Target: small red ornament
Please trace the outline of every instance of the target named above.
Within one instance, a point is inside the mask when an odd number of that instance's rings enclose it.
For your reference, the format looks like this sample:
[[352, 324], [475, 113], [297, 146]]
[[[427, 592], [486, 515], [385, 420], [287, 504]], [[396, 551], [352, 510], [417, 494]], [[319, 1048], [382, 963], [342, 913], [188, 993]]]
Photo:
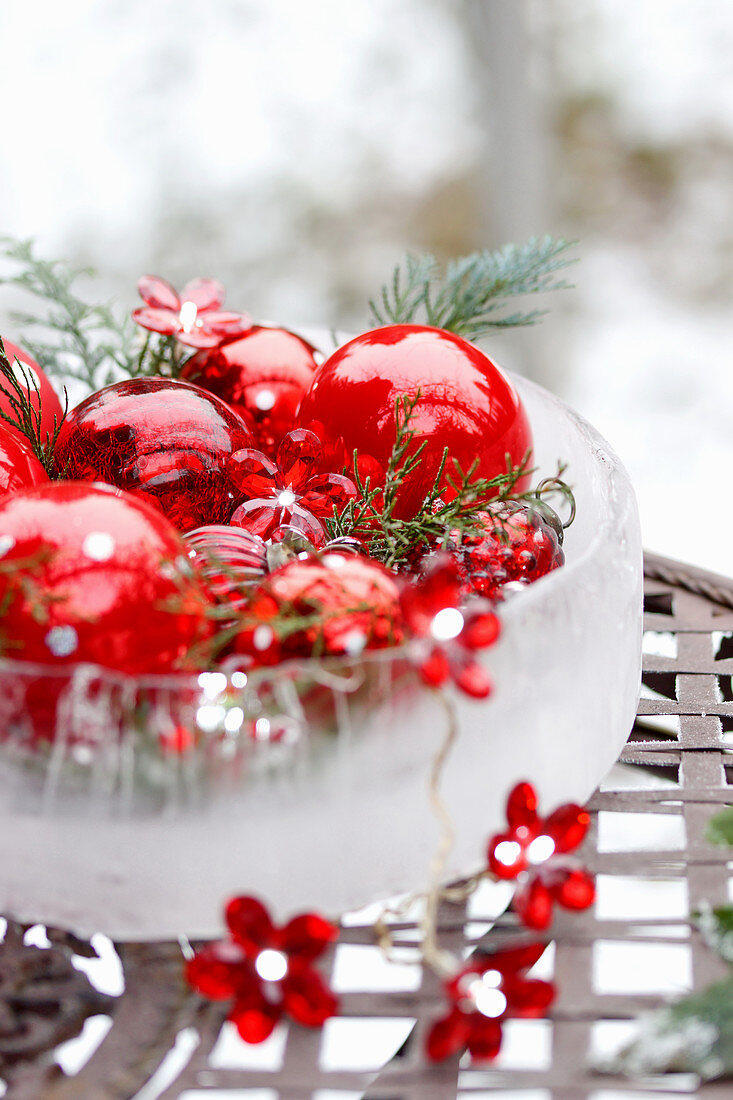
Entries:
[[[399, 644], [404, 634], [395, 576], [378, 563], [356, 555], [330, 552], [319, 556], [293, 560], [269, 575], [254, 592], [244, 613], [245, 625], [235, 640], [236, 652], [248, 654], [258, 663], [269, 663], [292, 656], [331, 655], [357, 655], [364, 650]], [[272, 623], [282, 613], [305, 617], [310, 621], [300, 629], [289, 632], [278, 641]]]
[[186, 980], [196, 992], [211, 1000], [233, 1000], [228, 1017], [246, 1042], [256, 1044], [267, 1039], [279, 1021], [287, 1015], [302, 1026], [319, 1027], [338, 1012], [338, 1000], [312, 965], [338, 936], [338, 928], [315, 913], [305, 913], [295, 917], [282, 927], [274, 926], [263, 903], [252, 897], [238, 897], [229, 902], [226, 911], [226, 920], [231, 936], [229, 940], [207, 945], [192, 958], [186, 966]]
[[32, 452], [24, 436], [20, 439], [17, 432], [4, 422], [0, 422], [0, 495], [32, 487], [49, 481], [48, 475], [41, 463]]
[[241, 415], [252, 431], [256, 447], [272, 458], [282, 437], [294, 427], [298, 404], [311, 383], [317, 366], [314, 348], [295, 334], [282, 328], [254, 326], [240, 338], [227, 343], [212, 351], [196, 354], [185, 365], [181, 376], [222, 398]]
[[109, 386], [85, 399], [69, 413], [59, 435], [56, 451], [57, 468], [70, 478], [111, 483], [155, 503], [180, 531], [206, 524], [227, 522], [239, 494], [231, 479], [229, 462], [233, 453], [251, 444], [250, 434], [240, 418], [219, 399], [190, 384], [165, 379], [139, 378]]
[[451, 677], [463, 692], [475, 698], [486, 698], [491, 692], [491, 682], [485, 670], [474, 658], [475, 651], [492, 645], [499, 638], [500, 622], [487, 605], [479, 603], [474, 607], [461, 607], [460, 579], [457, 564], [449, 553], [432, 554], [419, 580], [404, 583], [401, 592], [401, 606], [407, 628], [413, 639], [413, 649], [423, 681], [433, 687], [440, 687]]
[[180, 294], [167, 282], [155, 276], [143, 276], [138, 283], [138, 290], [146, 305], [133, 311], [132, 317], [142, 328], [167, 336], [175, 336], [180, 343], [195, 348], [214, 348], [228, 338], [236, 337], [251, 327], [251, 319], [244, 314], [220, 311], [225, 295], [224, 287], [216, 280], [200, 278], [189, 282]]
[[499, 1053], [502, 1037], [501, 1021], [509, 1017], [541, 1017], [554, 1000], [555, 990], [552, 983], [527, 977], [526, 973], [540, 958], [546, 947], [542, 942], [478, 956], [444, 985], [450, 1008], [449, 1013], [433, 1024], [427, 1036], [426, 1053], [431, 1061], [438, 1062], [467, 1050], [475, 1061], [490, 1061]]
[[556, 525], [548, 521], [549, 510], [544, 506], [544, 515], [534, 505], [524, 505], [517, 502], [508, 502], [495, 504], [477, 517], [484, 527], [484, 534], [456, 535], [454, 540], [456, 557], [460, 565], [464, 593], [472, 592], [490, 599], [502, 599], [502, 587], [509, 582], [530, 583], [563, 565], [565, 560], [561, 542], [563, 529], [558, 519]]
[[310, 431], [299, 429], [285, 435], [278, 448], [276, 461], [272, 461], [259, 451], [244, 449], [234, 454], [230, 462], [231, 477], [242, 495], [248, 498], [236, 508], [231, 519], [232, 523], [267, 538], [285, 525], [298, 529], [317, 547], [323, 546], [327, 539], [325, 527], [319, 522], [333, 516], [334, 507], [339, 511], [358, 496], [356, 487], [347, 477], [333, 473], [317, 474], [323, 453], [318, 437]]
[[[51, 383], [39, 365], [24, 351], [8, 340], [3, 340], [7, 360], [15, 367], [16, 380], [27, 392], [30, 404], [36, 410], [40, 409], [40, 430], [41, 442], [45, 443], [47, 436], [52, 439], [56, 426], [61, 424], [63, 413], [62, 405]], [[6, 395], [0, 388], [0, 409], [14, 420], [18, 420]], [[15, 365], [16, 357], [37, 386], [37, 390], [33, 385], [27, 386], [21, 372]], [[7, 380], [0, 378], [0, 386], [10, 391], [12, 390]], [[27, 443], [27, 436], [18, 428], [17, 436]], [[2, 421], [3, 425], [9, 427], [6, 421]]]
[[[405, 395], [418, 398], [409, 427], [416, 432], [408, 453], [413, 453], [422, 442], [426, 443], [418, 467], [407, 476], [400, 490], [396, 515], [407, 517], [414, 515], [436, 480], [445, 448], [449, 455], [440, 491], [448, 501], [454, 494], [446, 477], [456, 475], [454, 459], [466, 474], [477, 459], [475, 478], [493, 478], [506, 472], [506, 455], [518, 466], [533, 443], [525, 410], [509, 381], [482, 351], [452, 333], [420, 325], [393, 325], [362, 334], [338, 349], [317, 371], [298, 411], [297, 423], [317, 432], [325, 444], [329, 463], [339, 454], [350, 467], [354, 449], [386, 470], [396, 438], [395, 402]], [[526, 488], [527, 478], [520, 479], [518, 489]]]
[[5, 567], [17, 562], [17, 569], [0, 572], [0, 602], [3, 606], [2, 637], [12, 644], [11, 656], [49, 666], [88, 662], [136, 675], [193, 669], [189, 650], [210, 637], [213, 629], [207, 615], [211, 604], [189, 568], [184, 543], [163, 516], [148, 504], [109, 486], [57, 480], [0, 499], [0, 561]]
[[554, 902], [566, 908], [583, 909], [592, 905], [595, 895], [594, 878], [566, 855], [579, 847], [586, 834], [590, 819], [588, 811], [574, 803], [563, 804], [546, 818], [539, 817], [537, 806], [537, 796], [531, 784], [521, 781], [509, 794], [506, 811], [508, 830], [491, 838], [487, 850], [489, 870], [498, 878], [505, 880], [519, 879], [520, 885], [513, 902], [515, 910], [525, 925], [534, 929], [546, 929], [551, 922]]

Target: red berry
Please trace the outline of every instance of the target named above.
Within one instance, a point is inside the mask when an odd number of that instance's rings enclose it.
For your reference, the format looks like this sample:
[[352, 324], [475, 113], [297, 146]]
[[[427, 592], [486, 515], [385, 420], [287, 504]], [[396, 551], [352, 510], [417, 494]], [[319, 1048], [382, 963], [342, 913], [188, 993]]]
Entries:
[[338, 349], [316, 372], [312, 384], [301, 403], [296, 421], [322, 437], [330, 470], [337, 459], [351, 467], [353, 449], [385, 470], [395, 442], [395, 403], [401, 396], [419, 397], [409, 427], [416, 432], [411, 452], [425, 442], [419, 466], [407, 476], [398, 496], [398, 515], [413, 516], [429, 491], [433, 489], [445, 447], [449, 453], [441, 489], [446, 499], [454, 495], [446, 475], [457, 475], [453, 459], [466, 474], [476, 459], [475, 477], [492, 478], [506, 471], [506, 454], [517, 466], [533, 444], [525, 410], [509, 381], [483, 352], [454, 334], [426, 326], [393, 325], [362, 334]]
[[294, 427], [295, 413], [301, 398], [310, 385], [317, 365], [312, 346], [288, 330], [255, 326], [240, 338], [211, 351], [198, 353], [185, 366], [181, 376], [222, 398], [242, 417], [252, 431], [255, 447], [273, 457], [281, 438]]
[[56, 464], [69, 478], [107, 482], [154, 502], [177, 528], [184, 531], [206, 524], [224, 523], [229, 519], [237, 500], [237, 490], [231, 479], [229, 464], [232, 453], [251, 445], [251, 435], [239, 416], [222, 401], [199, 388], [182, 382], [155, 378], [139, 378], [109, 386], [84, 400], [70, 412], [58, 438]]

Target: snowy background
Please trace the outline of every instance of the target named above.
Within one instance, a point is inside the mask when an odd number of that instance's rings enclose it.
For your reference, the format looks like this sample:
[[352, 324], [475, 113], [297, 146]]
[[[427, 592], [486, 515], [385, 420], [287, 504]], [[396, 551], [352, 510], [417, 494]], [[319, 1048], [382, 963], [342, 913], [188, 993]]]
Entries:
[[[264, 319], [347, 328], [364, 324], [367, 303], [406, 249], [433, 251], [442, 258], [544, 231], [579, 239], [576, 288], [547, 303], [554, 310], [540, 327], [486, 344], [499, 361], [533, 376], [574, 404], [607, 436], [629, 468], [639, 493], [646, 546], [733, 575], [729, 474], [733, 450], [733, 315], [730, 308], [733, 246], [733, 4], [728, 0], [634, 0], [633, 9], [614, 0], [355, 0], [123, 0], [4, 0], [0, 8], [0, 119], [0, 233], [36, 237], [41, 253], [92, 265], [100, 272], [94, 295], [112, 295], [130, 309], [138, 274], [156, 271], [176, 283], [202, 273], [224, 279], [231, 304]], [[0, 299], [0, 326], [13, 338], [7, 323], [8, 298]]]

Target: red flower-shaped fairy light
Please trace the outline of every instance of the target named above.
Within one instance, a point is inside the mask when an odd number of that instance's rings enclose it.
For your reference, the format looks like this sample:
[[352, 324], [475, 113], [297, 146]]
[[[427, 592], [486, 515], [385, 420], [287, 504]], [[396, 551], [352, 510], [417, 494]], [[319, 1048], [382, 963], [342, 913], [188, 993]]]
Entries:
[[232, 479], [246, 498], [234, 511], [230, 522], [265, 538], [269, 537], [283, 525], [297, 528], [318, 548], [323, 547], [328, 537], [321, 521], [332, 516], [334, 507], [340, 510], [359, 495], [350, 478], [334, 473], [318, 473], [322, 455], [321, 443], [315, 433], [305, 429], [296, 429], [282, 438], [274, 462], [261, 452], [247, 448], [238, 451], [229, 459]]
[[540, 958], [546, 947], [542, 942], [478, 956], [444, 985], [450, 1008], [448, 1013], [432, 1025], [426, 1040], [426, 1052], [430, 1060], [436, 1062], [467, 1050], [474, 1060], [491, 1060], [499, 1053], [502, 1037], [501, 1022], [508, 1017], [541, 1017], [555, 998], [553, 983], [527, 977], [526, 973]]
[[190, 281], [179, 294], [168, 282], [155, 276], [143, 276], [138, 283], [138, 290], [146, 306], [133, 310], [132, 317], [142, 328], [167, 336], [175, 336], [180, 343], [193, 348], [213, 348], [251, 329], [253, 321], [245, 314], [220, 310], [226, 294], [224, 288], [217, 280], [201, 278]]
[[498, 639], [500, 628], [499, 620], [485, 601], [477, 601], [471, 606], [461, 607], [461, 581], [456, 561], [449, 553], [433, 554], [418, 581], [407, 582], [401, 590], [401, 608], [409, 631], [413, 639], [412, 646], [422, 678], [430, 686], [439, 687], [451, 677], [462, 691], [475, 698], [486, 698], [491, 692], [491, 682], [485, 670], [475, 659], [475, 651], [491, 646]]
[[589, 907], [595, 899], [595, 879], [575, 860], [568, 858], [568, 854], [578, 848], [586, 834], [590, 819], [587, 811], [575, 803], [563, 804], [546, 818], [538, 816], [536, 791], [528, 782], [521, 782], [512, 789], [507, 800], [507, 831], [493, 836], [488, 845], [488, 868], [498, 879], [519, 881], [519, 888], [513, 899], [514, 909], [527, 927], [542, 930], [551, 925], [554, 903], [573, 910], [581, 910]]
[[246, 1042], [256, 1044], [267, 1039], [278, 1022], [286, 1016], [305, 1026], [318, 1028], [338, 1011], [338, 1001], [312, 964], [338, 936], [338, 928], [315, 913], [306, 913], [295, 917], [282, 927], [276, 927], [263, 904], [253, 897], [239, 897], [230, 901], [226, 909], [226, 921], [231, 935], [231, 939], [206, 945], [186, 965], [186, 979], [193, 989], [208, 999], [234, 1001], [228, 1017]]

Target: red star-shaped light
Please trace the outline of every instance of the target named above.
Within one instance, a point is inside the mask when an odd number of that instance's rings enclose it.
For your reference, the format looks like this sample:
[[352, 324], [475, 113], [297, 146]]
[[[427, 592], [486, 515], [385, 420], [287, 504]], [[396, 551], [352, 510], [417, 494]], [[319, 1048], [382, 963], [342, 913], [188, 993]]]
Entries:
[[474, 1060], [492, 1060], [499, 1053], [502, 1037], [501, 1022], [508, 1017], [541, 1017], [555, 998], [555, 989], [551, 982], [526, 977], [526, 973], [540, 958], [546, 947], [542, 942], [475, 957], [473, 961], [445, 984], [445, 991], [450, 1007], [448, 1013], [432, 1025], [426, 1040], [426, 1053], [430, 1060], [436, 1062], [468, 1050]]
[[210, 1000], [233, 1000], [228, 1017], [246, 1042], [256, 1044], [267, 1039], [280, 1019], [287, 1016], [303, 1026], [319, 1027], [338, 1011], [338, 1001], [312, 964], [338, 936], [338, 928], [315, 913], [307, 913], [294, 917], [282, 927], [275, 927], [263, 903], [252, 897], [238, 897], [228, 903], [225, 918], [232, 938], [228, 940], [207, 945], [186, 964], [186, 979], [193, 989]]
[[401, 608], [410, 633], [414, 639], [413, 648], [423, 680], [431, 686], [438, 687], [451, 678], [462, 691], [475, 698], [486, 698], [491, 692], [491, 682], [485, 670], [476, 660], [474, 655], [477, 650], [491, 646], [498, 639], [500, 628], [499, 620], [484, 600], [461, 608], [461, 583], [457, 562], [449, 553], [433, 554], [419, 581], [406, 583], [401, 592]]
[[298, 528], [317, 548], [324, 547], [327, 537], [322, 521], [332, 516], [334, 507], [339, 511], [358, 496], [356, 487], [349, 478], [335, 473], [318, 473], [322, 457], [322, 446], [316, 434], [306, 429], [296, 429], [282, 438], [274, 462], [261, 452], [247, 448], [238, 451], [229, 459], [232, 479], [246, 498], [233, 513], [231, 522], [267, 539], [283, 525]]
[[530, 783], [520, 782], [509, 794], [506, 811], [508, 830], [492, 837], [488, 846], [488, 869], [499, 879], [518, 881], [520, 885], [513, 901], [514, 908], [525, 925], [534, 929], [546, 929], [551, 923], [554, 903], [575, 910], [587, 909], [595, 899], [594, 877], [567, 855], [579, 847], [585, 837], [590, 820], [588, 812], [578, 804], [568, 803], [560, 806], [545, 819], [538, 814], [536, 793]]
[[232, 338], [252, 329], [252, 319], [241, 313], [220, 311], [226, 294], [223, 286], [216, 280], [201, 278], [190, 281], [179, 294], [168, 282], [156, 276], [143, 276], [138, 283], [138, 290], [146, 306], [133, 310], [132, 317], [142, 328], [167, 336], [175, 336], [180, 343], [193, 348], [213, 348]]

